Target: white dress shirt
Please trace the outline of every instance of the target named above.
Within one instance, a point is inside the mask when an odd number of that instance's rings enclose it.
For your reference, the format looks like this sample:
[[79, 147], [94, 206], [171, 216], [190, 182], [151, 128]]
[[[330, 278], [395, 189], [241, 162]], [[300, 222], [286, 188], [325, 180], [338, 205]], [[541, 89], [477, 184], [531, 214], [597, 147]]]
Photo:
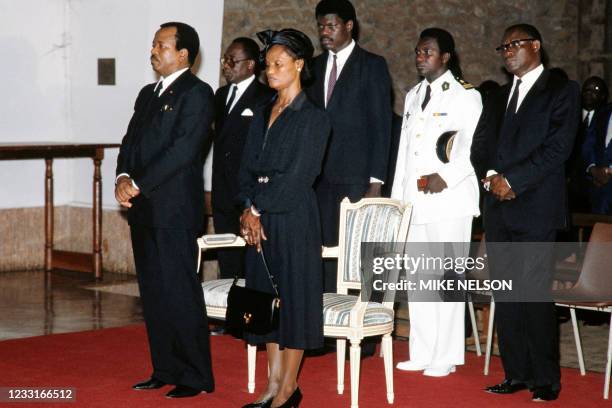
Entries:
[[[513, 80], [513, 84], [510, 92], [506, 106], [508, 107], [513, 94], [516, 87], [517, 81], [520, 79], [521, 83], [519, 87], [519, 94], [517, 100], [517, 105], [515, 113], [517, 112], [522, 102], [532, 87], [538, 79], [544, 70], [542, 63], [535, 68], [524, 75], [520, 78], [519, 77], [515, 75]], [[497, 170], [489, 169], [486, 174], [487, 177], [497, 174]], [[490, 183], [488, 182], [484, 184], [485, 190], [489, 190]], [[509, 187], [512, 188], [508, 181], [504, 176], [504, 179]]]
[[226, 100], [226, 106], [231, 96], [233, 86], [236, 87], [236, 94], [232, 103], [228, 111], [229, 113], [236, 104], [240, 98], [255, 79], [255, 75], [251, 75], [251, 76], [236, 84], [232, 84], [229, 90]]
[[[328, 85], [329, 79], [333, 65], [334, 55], [336, 56], [336, 67], [337, 65], [336, 77], [337, 81], [339, 78], [343, 68], [354, 49], [356, 45], [355, 41], [351, 40], [350, 44], [336, 54], [329, 50], [328, 57], [326, 68], [324, 84], [324, 95], [327, 95], [328, 89]], [[379, 183], [384, 184], [382, 181], [374, 177], [370, 177], [370, 183]], [[327, 108], [327, 99], [328, 98], [324, 97], [324, 103]]]
[[[336, 55], [337, 75], [336, 79], [339, 79], [341, 72], [347, 61], [350, 55], [354, 49], [356, 44], [352, 39], [350, 44], [336, 54], [329, 50], [325, 75], [324, 88], [324, 95], [327, 95], [328, 88], [328, 84], [331, 71], [333, 65], [334, 55]], [[327, 98], [324, 98], [325, 102], [325, 106], [327, 106]]]
[[593, 116], [595, 111], [593, 110], [588, 111], [584, 109], [582, 109], [582, 121], [584, 121], [588, 116], [587, 126], [590, 126]]
[[512, 88], [506, 106], [508, 106], [511, 98], [513, 94], [516, 87], [517, 80], [521, 79], [521, 83], [519, 87], [519, 93], [517, 101], [517, 110], [514, 112], [516, 113], [520, 107], [521, 104], [527, 94], [544, 70], [543, 64], [541, 64], [535, 68], [524, 75], [520, 79], [518, 76], [514, 76]]

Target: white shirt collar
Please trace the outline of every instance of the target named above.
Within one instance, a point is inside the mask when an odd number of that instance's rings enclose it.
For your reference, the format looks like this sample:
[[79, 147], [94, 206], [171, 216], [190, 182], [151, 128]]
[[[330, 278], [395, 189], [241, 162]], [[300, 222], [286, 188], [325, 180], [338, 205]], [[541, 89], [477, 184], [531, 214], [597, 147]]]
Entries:
[[169, 86], [183, 73], [189, 69], [189, 67], [185, 68], [181, 69], [171, 74], [164, 78], [165, 77], [160, 77], [160, 78], [156, 85], [154, 89], [157, 90], [158, 87], [160, 82], [164, 85], [160, 93], [160, 96], [164, 93]]
[[[334, 54], [336, 57], [336, 63], [337, 69], [336, 74], [339, 79], [342, 70], [354, 49], [356, 45], [355, 41], [351, 40], [350, 44], [335, 54], [329, 50], [328, 54], [328, 58], [325, 72], [324, 85], [324, 95], [326, 96], [328, 91], [328, 87], [329, 79], [331, 72], [333, 64]], [[327, 106], [327, 101], [325, 96], [325, 106]]]
[[236, 94], [232, 103], [232, 106], [230, 107], [228, 112], [232, 110], [235, 105], [242, 95], [255, 79], [255, 75], [251, 75], [251, 76], [247, 78], [236, 84], [231, 84], [228, 93], [226, 100], [226, 105], [229, 100], [231, 96], [233, 86], [236, 87]]
[[348, 59], [350, 55], [354, 49], [356, 45], [355, 41], [351, 40], [350, 44], [348, 45], [337, 53], [333, 53], [332, 51], [329, 51], [328, 60], [328, 67], [330, 67], [333, 62], [333, 56], [336, 55], [336, 60], [338, 71], [338, 76], [342, 68]]
[[520, 78], [515, 75], [513, 79], [513, 83], [511, 91], [508, 97], [507, 107], [516, 87], [517, 80], [521, 79], [521, 83], [519, 89], [519, 93], [517, 101], [517, 111], [525, 97], [529, 91], [541, 75], [544, 70], [543, 64], [537, 65], [537, 67], [525, 74]]
[[443, 74], [431, 83], [429, 83], [425, 78], [423, 82], [424, 83], [424, 87], [425, 89], [427, 85], [430, 85], [432, 93], [435, 91], [438, 91], [442, 89], [442, 84], [445, 82], [450, 83], [450, 81], [454, 79], [454, 77], [451, 71], [447, 69]]

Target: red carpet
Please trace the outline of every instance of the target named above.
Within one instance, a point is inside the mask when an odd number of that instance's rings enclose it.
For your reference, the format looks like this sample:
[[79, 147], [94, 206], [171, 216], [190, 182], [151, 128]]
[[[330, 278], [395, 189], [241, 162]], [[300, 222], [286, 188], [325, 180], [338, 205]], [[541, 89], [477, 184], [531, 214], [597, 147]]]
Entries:
[[[246, 392], [246, 351], [242, 342], [228, 336], [212, 337], [212, 345], [216, 390], [213, 394], [182, 400], [170, 400], [163, 397], [170, 387], [154, 391], [133, 391], [130, 384], [146, 378], [150, 370], [144, 325], [111, 329], [46, 336], [0, 342], [0, 387], [76, 387], [77, 403], [0, 403], [0, 408], [33, 406], [38, 407], [60, 406], [71, 407], [153, 407], [157, 408], [197, 406], [208, 407], [239, 407], [255, 398]], [[485, 387], [503, 378], [499, 359], [493, 359], [491, 374], [487, 377], [482, 375], [483, 359], [467, 352], [466, 365], [458, 368], [457, 373], [445, 378], [429, 378], [417, 373], [395, 372], [395, 407], [509, 407], [534, 406], [527, 391], [507, 396], [492, 395], [481, 391]], [[306, 358], [299, 380], [304, 396], [302, 408], [319, 407], [330, 408], [350, 406], [350, 383], [347, 363], [345, 394], [340, 396], [336, 392], [335, 355]], [[612, 406], [611, 402], [602, 399], [603, 375], [599, 373], [590, 373], [583, 377], [575, 369], [563, 369], [562, 376], [563, 389], [558, 401], [543, 404], [547, 407], [585, 407]], [[382, 358], [368, 358], [362, 362], [360, 404], [362, 408], [387, 407]], [[266, 383], [265, 353], [260, 352], [258, 358], [257, 394]], [[396, 342], [394, 359], [398, 361], [407, 356], [407, 342]]]

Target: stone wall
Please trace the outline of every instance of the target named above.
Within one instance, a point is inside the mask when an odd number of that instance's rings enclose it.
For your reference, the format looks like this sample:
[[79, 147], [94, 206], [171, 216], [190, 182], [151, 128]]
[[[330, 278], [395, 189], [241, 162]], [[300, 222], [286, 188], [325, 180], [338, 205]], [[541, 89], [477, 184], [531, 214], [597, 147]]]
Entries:
[[[580, 2], [605, 2], [605, 0], [548, 0], [544, 1], [522, 0], [509, 1], [453, 0], [353, 0], [361, 27], [361, 46], [386, 58], [392, 75], [396, 97], [394, 110], [401, 113], [405, 92], [417, 82], [413, 50], [420, 30], [430, 26], [437, 26], [447, 29], [454, 35], [466, 80], [477, 85], [486, 79], [493, 79], [501, 83], [505, 83], [505, 76], [501, 70], [502, 64], [494, 49], [500, 42], [504, 27], [519, 22], [527, 22], [536, 25], [542, 33], [550, 58], [551, 65], [564, 69], [572, 78], [580, 79], [577, 38]], [[309, 35], [318, 47], [314, 10], [318, 0], [225, 0], [225, 7], [222, 50], [226, 48], [233, 38], [240, 36], [250, 36], [255, 38], [254, 33], [267, 28], [279, 29], [289, 27], [300, 29]]]
[[578, 42], [579, 76], [582, 80], [594, 75], [602, 77], [610, 84], [612, 84], [612, 0], [581, 0], [579, 11], [579, 31]]
[[[506, 26], [519, 22], [533, 23], [541, 30], [550, 59], [550, 65], [564, 68], [571, 78], [581, 81], [591, 75], [601, 75], [612, 84], [612, 0], [515, 0], [511, 1], [451, 0], [354, 0], [361, 27], [361, 46], [387, 58], [393, 80], [395, 93], [395, 112], [402, 112], [404, 93], [418, 80], [414, 66], [413, 50], [419, 31], [429, 26], [439, 26], [452, 32], [455, 37], [465, 78], [476, 85], [486, 79], [493, 79], [501, 83], [505, 81], [501, 61], [494, 51]], [[294, 27], [307, 33], [318, 47], [314, 10], [318, 0], [225, 0], [222, 49], [226, 48], [233, 38], [240, 36], [255, 37], [254, 33], [269, 28], [277, 29]], [[41, 268], [43, 263], [44, 218], [42, 208], [0, 210], [0, 270], [30, 269]], [[127, 224], [121, 211], [104, 211], [103, 242], [104, 269], [116, 272], [133, 273], [134, 269]], [[58, 248], [87, 251], [91, 248], [91, 210], [72, 207], [61, 207], [56, 210], [55, 234]]]

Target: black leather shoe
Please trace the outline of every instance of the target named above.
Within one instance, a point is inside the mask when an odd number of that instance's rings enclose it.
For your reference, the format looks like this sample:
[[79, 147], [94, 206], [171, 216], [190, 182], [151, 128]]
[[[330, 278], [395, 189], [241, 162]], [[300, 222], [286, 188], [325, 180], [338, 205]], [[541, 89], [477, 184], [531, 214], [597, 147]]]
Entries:
[[520, 382], [514, 383], [509, 379], [505, 379], [502, 383], [487, 387], [485, 391], [496, 394], [511, 394], [523, 390], [527, 389], [527, 384]]
[[277, 408], [298, 408], [303, 396], [299, 388], [299, 386], [288, 399], [281, 405]]
[[551, 386], [546, 386], [544, 387], [537, 387], [533, 393], [532, 400], [537, 402], [546, 401], [552, 401], [558, 398], [559, 391], [552, 390]]
[[196, 389], [192, 388], [188, 386], [181, 385], [177, 385], [177, 386], [166, 394], [166, 398], [182, 398], [193, 397], [198, 395], [203, 391]]
[[158, 389], [166, 385], [167, 384], [153, 377], [149, 378], [151, 379], [136, 384], [132, 386], [133, 389], [138, 390], [149, 390]]
[[260, 402], [254, 402], [243, 406], [242, 408], [270, 408], [273, 400], [273, 398], [269, 398]]
[[221, 326], [214, 326], [210, 331], [210, 335], [214, 336], [218, 336], [226, 334], [226, 332], [225, 327]]

